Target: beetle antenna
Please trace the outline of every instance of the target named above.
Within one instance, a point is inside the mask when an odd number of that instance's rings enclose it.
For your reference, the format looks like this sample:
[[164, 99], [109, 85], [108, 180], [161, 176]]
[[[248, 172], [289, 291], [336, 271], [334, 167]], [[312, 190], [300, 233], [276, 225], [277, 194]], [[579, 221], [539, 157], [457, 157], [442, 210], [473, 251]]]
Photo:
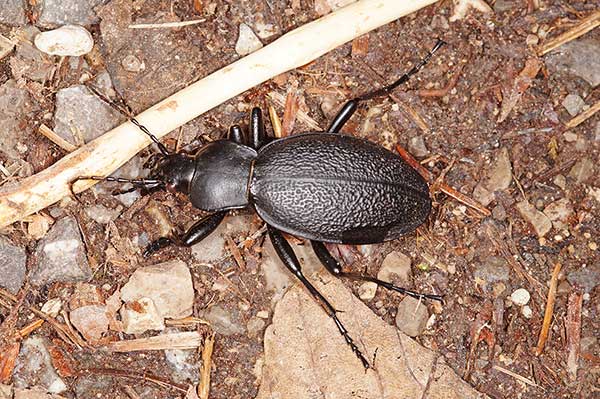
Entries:
[[131, 117], [130, 120], [133, 124], [137, 126], [140, 130], [150, 137], [150, 138], [158, 147], [160, 152], [165, 156], [167, 156], [171, 154], [164, 145], [160, 142], [156, 136], [152, 134], [149, 130], [135, 119], [136, 118]]
[[415, 65], [407, 72], [394, 82], [388, 85], [381, 88], [365, 94], [361, 96], [357, 97], [357, 100], [363, 101], [388, 94], [400, 85], [408, 81], [411, 76], [415, 74], [427, 64], [435, 52], [444, 45], [448, 43], [439, 38], [433, 48], [429, 51], [427, 55], [421, 59], [419, 63]]
[[148, 129], [136, 120], [132, 115], [133, 113], [130, 107], [125, 102], [118, 92], [117, 93], [119, 100], [120, 105], [115, 103], [115, 102], [111, 100], [105, 95], [96, 87], [91, 84], [87, 86], [90, 91], [103, 101], [117, 110], [128, 118], [130, 122], [137, 126], [141, 131], [148, 135], [151, 139], [158, 147], [162, 155], [167, 156], [171, 154], [163, 144], [159, 141], [157, 137], [152, 134]]

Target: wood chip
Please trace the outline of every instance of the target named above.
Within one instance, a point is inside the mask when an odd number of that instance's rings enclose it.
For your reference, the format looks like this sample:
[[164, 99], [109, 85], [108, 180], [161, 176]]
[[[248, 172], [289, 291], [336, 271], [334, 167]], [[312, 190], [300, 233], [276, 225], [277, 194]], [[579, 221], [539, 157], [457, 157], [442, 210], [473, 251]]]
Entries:
[[192, 349], [200, 347], [202, 344], [202, 336], [196, 331], [190, 332], [182, 332], [178, 333], [164, 334], [152, 337], [112, 342], [103, 348], [112, 352], [124, 352], [150, 350], [183, 349]]
[[210, 378], [211, 362], [215, 339], [215, 334], [213, 333], [205, 339], [204, 346], [202, 352], [202, 362], [200, 374], [200, 382], [198, 386], [197, 392], [199, 399], [208, 399], [209, 395], [210, 383]]
[[557, 37], [540, 46], [537, 51], [538, 55], [541, 56], [568, 42], [573, 40], [592, 30], [600, 25], [600, 10], [594, 12], [587, 17], [583, 19], [573, 27]]
[[569, 121], [565, 125], [567, 129], [569, 129], [577, 126], [585, 121], [595, 114], [596, 112], [600, 111], [600, 100], [593, 105], [589, 108]]
[[46, 137], [54, 143], [68, 152], [71, 152], [77, 149], [78, 147], [62, 138], [46, 125], [42, 124], [38, 129], [39, 133], [40, 133]]
[[577, 372], [579, 367], [581, 328], [581, 318], [583, 295], [577, 291], [573, 291], [568, 297], [567, 314], [565, 324], [567, 339], [567, 349], [568, 353], [567, 360], [567, 370], [571, 381], [575, 381], [577, 378]]
[[538, 357], [542, 353], [547, 339], [552, 319], [553, 312], [556, 296], [556, 292], [558, 280], [558, 276], [562, 266], [559, 262], [555, 266], [553, 271], [549, 289], [547, 299], [543, 324], [540, 333], [535, 353]]

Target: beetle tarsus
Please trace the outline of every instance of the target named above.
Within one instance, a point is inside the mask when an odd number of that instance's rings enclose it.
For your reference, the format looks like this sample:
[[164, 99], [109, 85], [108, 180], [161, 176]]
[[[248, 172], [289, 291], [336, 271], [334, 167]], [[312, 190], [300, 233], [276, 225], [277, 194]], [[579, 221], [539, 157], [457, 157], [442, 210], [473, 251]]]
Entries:
[[143, 253], [143, 257], [147, 257], [151, 255], [159, 250], [175, 243], [175, 239], [168, 237], [162, 237], [158, 239], [149, 244], [145, 249]]
[[419, 293], [411, 290], [396, 286], [388, 282], [369, 276], [353, 273], [344, 272], [340, 264], [330, 253], [322, 242], [311, 240], [312, 247], [320, 261], [331, 274], [340, 277], [348, 278], [353, 280], [374, 282], [378, 285], [390, 290], [421, 300], [426, 299], [435, 300], [443, 303], [443, 297], [440, 295]]
[[332, 318], [341, 334], [365, 368], [370, 368], [370, 364], [359, 348], [354, 342], [348, 331], [341, 322], [337, 316], [338, 311], [327, 300], [302, 273], [301, 266], [291, 246], [283, 236], [281, 232], [272, 226], [267, 224], [267, 228], [274, 248], [280, 258], [286, 267], [298, 278], [313, 297], [323, 308], [328, 315]]

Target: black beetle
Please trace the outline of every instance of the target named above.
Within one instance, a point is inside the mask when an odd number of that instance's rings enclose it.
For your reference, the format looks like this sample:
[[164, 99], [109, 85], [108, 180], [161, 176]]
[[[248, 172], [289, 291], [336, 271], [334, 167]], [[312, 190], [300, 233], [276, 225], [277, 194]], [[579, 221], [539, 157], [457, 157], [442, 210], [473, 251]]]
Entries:
[[230, 127], [229, 139], [212, 142], [204, 146], [193, 156], [169, 152], [161, 142], [134, 119], [130, 120], [157, 144], [161, 153], [153, 175], [148, 179], [131, 179], [91, 176], [77, 178], [126, 182], [149, 188], [163, 187], [170, 191], [187, 194], [194, 207], [214, 213], [194, 224], [182, 237], [164, 237], [150, 244], [143, 254], [149, 254], [171, 243], [190, 246], [200, 241], [214, 231], [229, 210], [252, 206], [266, 223], [274, 248], [285, 265], [305, 286], [333, 320], [342, 335], [366, 368], [370, 365], [336, 315], [337, 311], [304, 276], [297, 258], [282, 232], [309, 239], [317, 256], [328, 270], [335, 275], [363, 281], [371, 281], [386, 288], [418, 298], [441, 300], [441, 296], [410, 291], [372, 277], [343, 271], [341, 266], [325, 247], [324, 243], [369, 244], [391, 240], [414, 230], [428, 218], [431, 206], [428, 186], [424, 179], [399, 156], [371, 142], [339, 133], [343, 125], [352, 115], [361, 101], [388, 93], [417, 72], [444, 43], [440, 39], [422, 61], [392, 84], [347, 102], [338, 114], [326, 132], [308, 132], [268, 142], [259, 107], [252, 110], [250, 127], [251, 137], [248, 143], [239, 125]]

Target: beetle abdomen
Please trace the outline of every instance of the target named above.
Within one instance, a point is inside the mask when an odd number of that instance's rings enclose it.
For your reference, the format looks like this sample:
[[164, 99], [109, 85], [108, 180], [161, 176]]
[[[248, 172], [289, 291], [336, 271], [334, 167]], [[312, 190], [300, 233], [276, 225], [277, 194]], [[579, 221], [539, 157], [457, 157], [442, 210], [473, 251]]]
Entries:
[[275, 141], [260, 150], [256, 161], [250, 190], [256, 210], [265, 221], [286, 232], [307, 238], [321, 241], [360, 244], [374, 243], [392, 239], [411, 231], [424, 222], [430, 212], [431, 204], [427, 185], [420, 175], [398, 156], [368, 141], [345, 135], [322, 133], [307, 133]]

